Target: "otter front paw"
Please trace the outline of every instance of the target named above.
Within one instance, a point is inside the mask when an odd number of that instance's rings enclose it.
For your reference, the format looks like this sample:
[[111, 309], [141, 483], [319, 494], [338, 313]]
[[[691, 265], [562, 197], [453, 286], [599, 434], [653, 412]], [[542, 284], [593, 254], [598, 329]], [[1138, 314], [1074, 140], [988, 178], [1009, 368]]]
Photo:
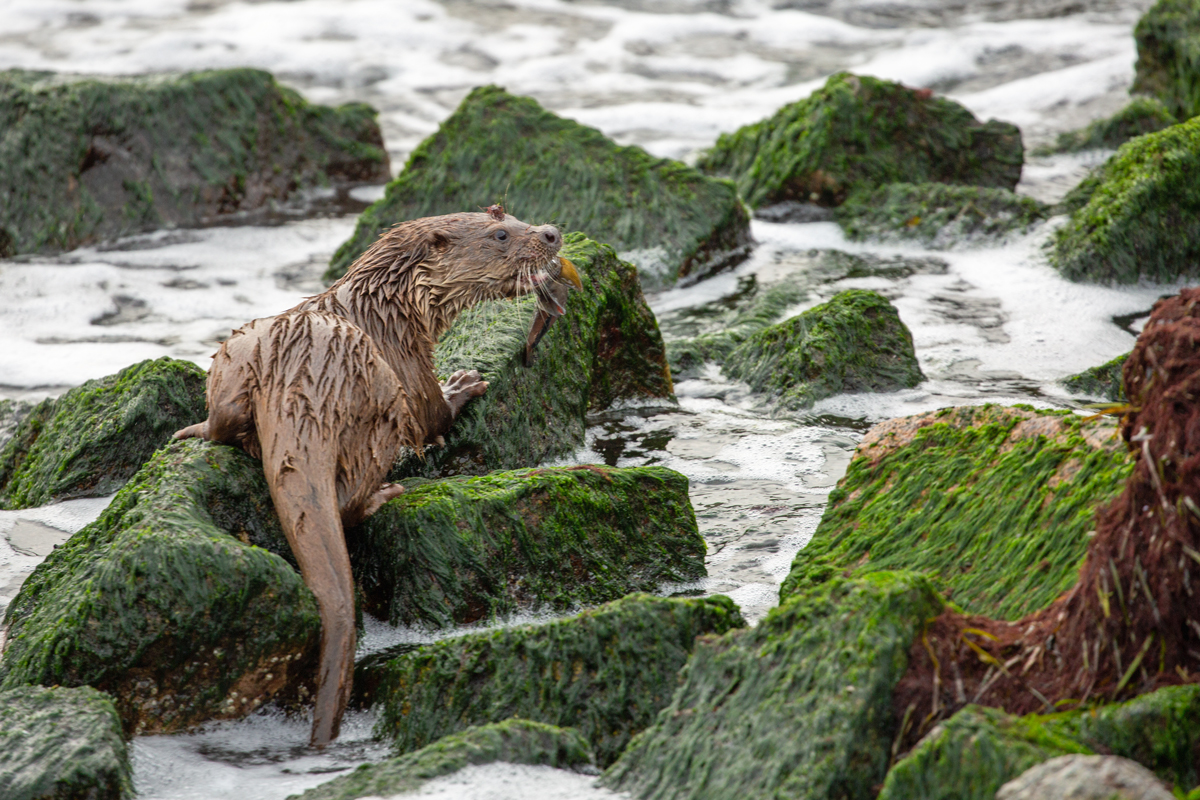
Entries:
[[461, 370], [452, 374], [446, 381], [441, 384], [444, 398], [450, 409], [452, 417], [457, 417], [463, 406], [472, 398], [481, 396], [487, 391], [488, 383], [482, 379], [482, 375], [477, 370]]
[[386, 502], [397, 497], [405, 491], [402, 485], [390, 483], [384, 483], [369, 497], [363, 517], [365, 518], [374, 514]]

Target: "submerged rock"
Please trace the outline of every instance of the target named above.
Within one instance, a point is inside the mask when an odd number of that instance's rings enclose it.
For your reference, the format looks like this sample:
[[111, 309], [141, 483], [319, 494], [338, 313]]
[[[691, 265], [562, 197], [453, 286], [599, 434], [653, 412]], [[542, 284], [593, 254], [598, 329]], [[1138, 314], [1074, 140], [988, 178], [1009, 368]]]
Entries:
[[816, 401], [843, 392], [890, 391], [917, 385], [924, 379], [915, 356], [911, 335], [893, 306], [881, 294], [865, 290], [849, 290], [835, 295], [830, 301], [751, 335], [723, 358], [723, 373], [732, 378], [745, 381], [753, 391], [768, 394], [785, 409], [810, 408]]
[[548, 112], [530, 98], [511, 95], [498, 86], [475, 88], [436, 133], [417, 146], [401, 174], [389, 185], [385, 197], [363, 212], [354, 235], [336, 252], [325, 278], [338, 278], [383, 230], [402, 220], [449, 213], [500, 203], [526, 221], [553, 221], [565, 230], [580, 230], [598, 234], [641, 266], [645, 280], [669, 285], [679, 277], [698, 277], [744, 257], [749, 245], [749, 219], [731, 183], [712, 179], [677, 161], [653, 157], [638, 146], [620, 147], [596, 130]]
[[1070, 280], [1100, 282], [1131, 283], [1143, 278], [1164, 283], [1200, 275], [1200, 183], [1194, 179], [1200, 172], [1200, 119], [1194, 119], [1129, 141], [1066, 201], [1073, 210], [1067, 223], [1056, 232], [1048, 253], [1051, 264]]
[[165, 357], [136, 364], [110, 376], [86, 382], [55, 400], [46, 400], [23, 416], [0, 451], [0, 508], [26, 508], [71, 498], [103, 495], [116, 491], [176, 430], [204, 419], [205, 372], [191, 363]]
[[501, 762], [566, 768], [587, 767], [593, 763], [590, 747], [577, 729], [559, 727], [517, 718], [474, 727], [445, 737], [419, 750], [379, 763], [362, 765], [352, 772], [293, 797], [302, 800], [353, 800], [369, 796], [390, 796], [416, 791], [429, 780], [454, 773], [468, 766]]
[[27, 580], [7, 611], [7, 643], [0, 669], [0, 689], [30, 684], [96, 687], [113, 695], [127, 733], [169, 732], [210, 719], [242, 716], [270, 699], [287, 700], [302, 692], [315, 667], [320, 624], [315, 600], [297, 572], [282, 558], [238, 539], [281, 537], [259, 463], [238, 450], [193, 439], [174, 444], [158, 452], [125, 486], [99, 518], [52, 552]]
[[923, 89], [911, 89], [893, 82], [843, 72], [833, 75], [823, 87], [807, 98], [783, 107], [772, 117], [720, 137], [715, 146], [701, 157], [696, 166], [710, 174], [732, 178], [749, 204], [756, 208], [790, 200], [828, 205], [840, 205], [851, 191], [896, 182], [941, 182], [1013, 189], [1020, 178], [1024, 153], [1019, 130], [1014, 125], [994, 120], [981, 124], [964, 106]]
[[514, 716], [577, 729], [591, 744], [601, 765], [609, 764], [620, 754], [634, 734], [648, 726], [675, 690], [677, 674], [687, 660], [698, 634], [725, 632], [744, 623], [736, 606], [728, 598], [668, 599], [644, 595], [632, 595], [576, 616], [538, 626], [521, 626], [443, 640], [398, 657], [381, 666], [376, 697], [383, 707], [376, 733], [392, 740], [398, 752], [412, 751], [469, 726], [503, 720]]
[[562, 609], [611, 601], [633, 591], [654, 591], [664, 583], [694, 580], [705, 575], [705, 543], [698, 531], [688, 495], [688, 478], [671, 470], [654, 466], [624, 469], [597, 467], [551, 468], [494, 473], [483, 477], [447, 479], [407, 486], [405, 494], [386, 504], [348, 537], [354, 571], [368, 611], [395, 624], [462, 624], [506, 615], [518, 609]]
[[1043, 607], [1075, 583], [1095, 522], [1095, 510], [1120, 492], [1133, 466], [1113, 423], [1106, 419], [1086, 422], [1070, 412], [987, 405], [946, 409], [880, 423], [867, 433], [833, 494], [811, 542], [797, 554], [779, 595], [784, 599], [843, 573], [862, 574], [878, 570], [901, 569], [923, 572], [961, 608], [970, 613], [1013, 619]]
[[700, 641], [670, 703], [603, 776], [602, 784], [642, 799], [752, 800], [782, 797], [870, 800], [886, 774], [896, 728], [891, 691], [906, 669], [909, 648], [927, 619], [939, 613], [943, 603], [924, 577], [903, 573], [875, 573], [853, 581], [838, 577], [784, 602], [755, 627]]
[[1162, 100], [1173, 115], [1182, 121], [1200, 114], [1200, 7], [1192, 0], [1159, 0], [1140, 19], [1134, 31], [1138, 54], [1132, 91], [1153, 95]]
[[570, 291], [566, 311], [549, 329], [534, 352], [532, 366], [524, 366], [526, 340], [536, 305], [536, 298], [482, 304], [462, 315], [440, 341], [435, 353], [435, 367], [444, 377], [459, 369], [479, 369], [490, 384], [486, 394], [466, 405], [442, 447], [426, 449], [423, 459], [412, 454], [400, 462], [390, 478], [397, 481], [413, 475], [428, 477], [461, 474], [485, 474], [493, 470], [529, 467], [574, 453], [585, 442], [586, 414], [614, 405], [674, 402], [673, 387], [662, 338], [655, 318], [644, 300], [635, 268], [619, 259], [613, 249], [575, 232], [565, 235], [561, 254], [572, 261], [584, 281], [584, 291]]
[[0, 796], [8, 800], [123, 800], [134, 796], [131, 766], [120, 723], [111, 698], [100, 692], [87, 688], [46, 688], [29, 686], [0, 692]]
[[1054, 146], [1038, 150], [1038, 155], [1046, 155], [1058, 152], [1072, 152], [1090, 149], [1115, 149], [1132, 138], [1161, 130], [1175, 124], [1179, 121], [1161, 100], [1152, 97], [1140, 96], [1132, 99], [1127, 105], [1110, 117], [1092, 122], [1083, 129], [1059, 134]]
[[153, 228], [197, 224], [233, 214], [267, 208], [301, 190], [335, 181], [386, 181], [390, 171], [374, 109], [362, 104], [347, 104], [336, 109], [307, 103], [297, 92], [279, 85], [270, 74], [249, 68], [134, 78], [84, 77], [18, 70], [0, 72], [0, 194], [0, 257], [28, 252], [60, 250]]
[[1125, 398], [1122, 375], [1124, 364], [1130, 354], [1126, 353], [1101, 365], [1063, 379], [1062, 383], [1072, 393], [1095, 397], [1113, 402], [1122, 402]]
[[836, 211], [836, 217], [850, 240], [917, 240], [925, 247], [940, 249], [966, 244], [998, 242], [1011, 233], [1028, 231], [1035, 224], [1049, 217], [1050, 207], [1032, 198], [1019, 196], [1007, 189], [952, 185], [941, 183], [892, 183], [874, 190], [852, 193]]
[[997, 709], [969, 705], [938, 725], [890, 771], [877, 800], [908, 800], [914, 798], [957, 800], [992, 800], [1002, 786], [1036, 765], [1064, 755], [1105, 753], [1131, 759], [1186, 792], [1200, 781], [1200, 687], [1190, 685], [1161, 689], [1124, 703], [1047, 715], [1011, 716]]

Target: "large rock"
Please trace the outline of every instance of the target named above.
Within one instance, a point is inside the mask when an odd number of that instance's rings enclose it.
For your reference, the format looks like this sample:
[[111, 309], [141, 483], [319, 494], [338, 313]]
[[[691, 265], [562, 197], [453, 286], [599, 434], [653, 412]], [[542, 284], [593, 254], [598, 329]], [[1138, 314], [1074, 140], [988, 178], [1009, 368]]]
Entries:
[[238, 539], [280, 537], [260, 464], [238, 450], [193, 439], [163, 449], [124, 487], [98, 519], [51, 553], [27, 580], [7, 611], [7, 644], [0, 670], [0, 689], [29, 684], [97, 687], [113, 695], [127, 733], [180, 730], [208, 719], [241, 716], [270, 699], [292, 700], [312, 678], [321, 626], [315, 600], [297, 572], [282, 558]]
[[55, 400], [46, 400], [24, 415], [0, 450], [0, 508], [25, 508], [76, 497], [104, 495], [116, 491], [176, 430], [206, 418], [204, 399], [205, 372], [192, 363], [165, 358], [138, 363], [110, 376], [86, 382]]
[[611, 764], [637, 732], [647, 727], [675, 690], [677, 673], [685, 665], [698, 634], [721, 633], [744, 624], [737, 608], [728, 598], [667, 599], [643, 595], [633, 595], [576, 616], [540, 626], [522, 626], [440, 641], [383, 664], [375, 697], [383, 706], [376, 733], [393, 741], [398, 752], [412, 751], [472, 725], [495, 722], [517, 716], [554, 725], [577, 728], [593, 746], [599, 764]]
[[1139, 21], [1134, 32], [1138, 53], [1133, 91], [1154, 95], [1163, 101], [1174, 116], [1183, 121], [1200, 114], [1200, 6], [1193, 0], [1159, 0]]
[[1200, 119], [1195, 119], [1128, 141], [1117, 153], [1080, 187], [1081, 191], [1066, 199], [1073, 210], [1067, 223], [1056, 231], [1049, 254], [1051, 264], [1071, 280], [1100, 282], [1131, 283], [1143, 278], [1164, 283], [1200, 275], [1200, 183], [1194, 179], [1200, 172]]
[[843, 392], [889, 391], [915, 386], [924, 379], [915, 356], [911, 334], [892, 305], [881, 294], [865, 290], [849, 290], [835, 295], [830, 301], [753, 334], [724, 357], [722, 369], [727, 376], [747, 382], [752, 390], [766, 394], [785, 409], [810, 408], [816, 401]]
[[941, 612], [942, 602], [925, 578], [907, 573], [876, 573], [857, 580], [836, 578], [775, 608], [755, 628], [701, 641], [682, 675], [682, 683], [653, 726], [637, 737], [601, 780], [604, 785], [643, 799], [756, 800], [760, 798], [794, 797], [812, 800], [870, 800], [886, 773], [897, 725], [892, 708], [892, 690], [907, 667], [909, 648], [927, 620]]
[[336, 109], [308, 104], [297, 92], [278, 85], [269, 73], [247, 68], [139, 78], [82, 77], [16, 70], [0, 72], [0, 206], [0, 257], [26, 252], [60, 250], [151, 228], [202, 223], [233, 214], [267, 208], [300, 190], [334, 181], [385, 181], [389, 176], [388, 160], [373, 109], [363, 104], [349, 104]]
[[515, 718], [501, 722], [468, 728], [461, 732], [447, 736], [419, 750], [375, 764], [364, 764], [351, 773], [334, 779], [293, 798], [301, 800], [353, 800], [366, 797], [392, 796], [416, 791], [429, 780], [456, 772], [468, 766], [501, 762], [567, 768], [592, 766], [590, 747], [579, 731]]
[[1136, 763], [1116, 756], [1084, 755], [1069, 755], [1055, 758], [1029, 769], [1019, 777], [1001, 787], [996, 796], [996, 800], [1174, 800], [1174, 797], [1152, 773]]
[[1188, 685], [1161, 689], [1123, 703], [1049, 715], [1010, 716], [999, 710], [970, 705], [938, 725], [891, 769], [877, 800], [992, 800], [1003, 784], [1017, 778], [1033, 766], [1067, 754], [1111, 754], [1134, 761], [1185, 792], [1200, 783], [1200, 686]]
[[1032, 198], [1019, 196], [1007, 189], [952, 185], [941, 183], [892, 183], [877, 189], [854, 192], [836, 211], [836, 217], [850, 240], [915, 240], [930, 249], [943, 249], [966, 244], [976, 245], [997, 243], [1013, 233], [1023, 233], [1049, 216], [1049, 207]]
[[64, 688], [22, 687], [0, 692], [0, 797], [10, 800], [123, 800], [134, 796], [131, 766], [120, 723], [110, 697], [89, 688]]
[[486, 395], [467, 404], [446, 440], [446, 446], [426, 449], [424, 460], [412, 455], [399, 464], [391, 479], [398, 480], [414, 475], [429, 477], [457, 474], [485, 474], [493, 470], [529, 467], [573, 453], [584, 444], [587, 414], [617, 403], [636, 404], [674, 402], [673, 387], [658, 324], [644, 299], [635, 269], [618, 258], [612, 247], [573, 233], [565, 235], [561, 254], [573, 261], [584, 281], [584, 290], [570, 292], [565, 314], [552, 325], [536, 349], [532, 366], [524, 366], [525, 342], [536, 304], [535, 298], [484, 304], [463, 314], [439, 342], [435, 355], [435, 367], [443, 377], [459, 369], [479, 369], [490, 383]]
[[1094, 510], [1120, 492], [1133, 466], [1111, 421], [1086, 421], [1068, 412], [988, 405], [945, 409], [886, 422], [872, 428], [861, 442], [845, 476], [839, 482], [811, 542], [798, 553], [780, 591], [783, 599], [842, 573], [860, 574], [888, 568], [924, 572], [965, 612], [1014, 619], [1041, 608], [1075, 583], [1094, 526]]
[[745, 256], [749, 242], [749, 218], [731, 183], [712, 179], [677, 161], [653, 157], [637, 146], [620, 147], [596, 130], [547, 112], [533, 99], [511, 95], [498, 86], [476, 88], [441, 126], [413, 152], [402, 173], [389, 185], [385, 197], [363, 212], [354, 236], [338, 250], [325, 277], [336, 278], [387, 228], [403, 220], [455, 212], [499, 202], [517, 216], [531, 223], [553, 221], [565, 230], [581, 230], [599, 234], [640, 267], [646, 280], [670, 284], [678, 277], [697, 277]]
[[896, 182], [937, 182], [1013, 189], [1020, 178], [1024, 155], [1020, 132], [1014, 125], [994, 120], [982, 124], [959, 103], [888, 81], [843, 72], [833, 75], [822, 88], [807, 98], [783, 107], [772, 117], [720, 137], [714, 147], [703, 155], [696, 166], [710, 174], [732, 178], [750, 205], [755, 208], [789, 200], [839, 205], [851, 191]]
[[664, 467], [621, 469], [598, 467], [554, 468], [493, 473], [484, 477], [452, 478], [409, 486], [403, 495], [388, 503], [348, 538], [356, 578], [370, 612], [394, 623], [459, 624], [506, 615], [517, 609], [560, 609], [614, 600], [633, 591], [654, 591], [664, 583], [694, 580], [705, 575], [705, 543], [699, 533], [688, 495], [688, 478]]

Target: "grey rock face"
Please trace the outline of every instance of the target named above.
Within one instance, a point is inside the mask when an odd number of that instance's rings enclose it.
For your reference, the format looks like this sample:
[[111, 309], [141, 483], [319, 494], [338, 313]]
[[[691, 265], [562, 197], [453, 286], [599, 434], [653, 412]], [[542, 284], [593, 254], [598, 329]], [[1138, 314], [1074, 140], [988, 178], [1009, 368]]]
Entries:
[[996, 800], [1170, 800], [1173, 796], [1152, 772], [1134, 761], [1117, 756], [1079, 755], [1068, 755], [1054, 758], [1028, 770], [1019, 777], [1003, 785], [996, 795]]

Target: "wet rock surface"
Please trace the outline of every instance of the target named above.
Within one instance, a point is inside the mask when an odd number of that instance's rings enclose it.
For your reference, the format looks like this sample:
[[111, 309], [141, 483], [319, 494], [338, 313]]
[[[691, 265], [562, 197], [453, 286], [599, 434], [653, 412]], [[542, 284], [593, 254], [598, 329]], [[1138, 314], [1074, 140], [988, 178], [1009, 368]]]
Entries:
[[1134, 31], [1138, 52], [1135, 78], [1132, 90], [1158, 97], [1172, 114], [1182, 122], [1200, 113], [1200, 82], [1196, 70], [1200, 62], [1200, 10], [1190, 0], [1159, 0], [1140, 19]]
[[1168, 800], [1174, 797], [1150, 771], [1134, 762], [1116, 756], [1084, 755], [1069, 755], [1055, 758], [1029, 769], [1019, 777], [1001, 787], [996, 796], [996, 800]]
[[195, 225], [280, 204], [301, 190], [335, 182], [380, 182], [388, 178], [388, 160], [373, 109], [361, 103], [332, 108], [314, 105], [261, 70], [239, 69], [188, 73], [180, 76], [129, 78], [83, 77], [22, 70], [0, 71], [0, 123], [7, 131], [0, 152], [0, 257], [39, 251], [56, 251], [168, 225]]

